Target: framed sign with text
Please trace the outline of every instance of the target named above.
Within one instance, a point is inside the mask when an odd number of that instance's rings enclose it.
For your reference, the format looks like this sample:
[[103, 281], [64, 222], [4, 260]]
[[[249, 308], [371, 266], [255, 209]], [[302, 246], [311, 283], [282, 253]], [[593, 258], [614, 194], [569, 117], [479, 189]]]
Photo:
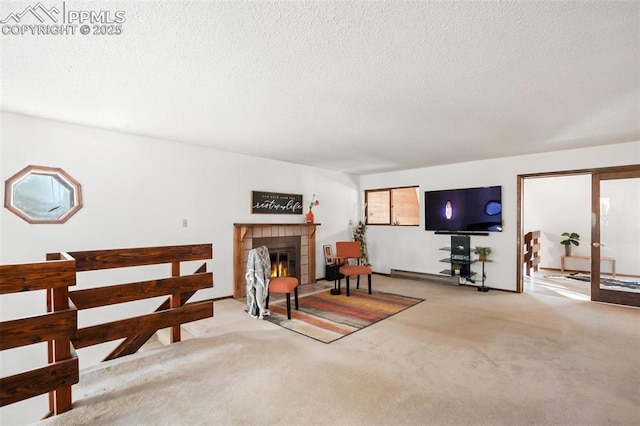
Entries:
[[268, 192], [252, 191], [252, 214], [303, 214], [302, 194], [297, 194], [275, 193]]

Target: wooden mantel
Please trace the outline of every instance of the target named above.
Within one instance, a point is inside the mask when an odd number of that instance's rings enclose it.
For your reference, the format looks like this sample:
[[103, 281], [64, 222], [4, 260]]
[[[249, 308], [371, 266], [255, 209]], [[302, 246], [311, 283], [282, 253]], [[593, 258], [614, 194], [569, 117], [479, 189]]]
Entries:
[[234, 267], [234, 298], [243, 298], [246, 294], [245, 272], [248, 253], [252, 248], [252, 237], [276, 237], [301, 236], [301, 256], [302, 280], [301, 284], [316, 283], [316, 227], [321, 225], [317, 223], [234, 223], [233, 259]]

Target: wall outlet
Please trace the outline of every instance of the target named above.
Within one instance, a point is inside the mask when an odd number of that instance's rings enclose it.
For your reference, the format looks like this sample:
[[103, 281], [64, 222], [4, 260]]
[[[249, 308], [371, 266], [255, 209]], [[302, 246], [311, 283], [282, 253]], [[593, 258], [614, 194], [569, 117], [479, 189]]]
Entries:
[[182, 219], [182, 227], [184, 228], [188, 227], [188, 223], [187, 219]]

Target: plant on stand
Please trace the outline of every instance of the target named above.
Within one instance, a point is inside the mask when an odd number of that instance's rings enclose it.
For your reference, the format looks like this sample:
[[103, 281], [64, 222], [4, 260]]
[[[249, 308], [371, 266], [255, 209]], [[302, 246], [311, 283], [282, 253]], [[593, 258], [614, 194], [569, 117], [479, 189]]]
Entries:
[[319, 200], [317, 199], [315, 194], [313, 194], [312, 197], [311, 201], [309, 205], [309, 209], [306, 215], [306, 222], [309, 223], [314, 223], [314, 216], [312, 211], [313, 207], [319, 205]]
[[488, 256], [492, 251], [490, 247], [482, 247], [478, 246], [474, 248], [474, 253], [479, 255], [479, 261], [486, 261]]
[[567, 238], [560, 242], [565, 248], [565, 255], [567, 256], [571, 256], [572, 246], [572, 245], [579, 246], [579, 243], [580, 235], [576, 233], [572, 232], [565, 232], [560, 235]]
[[453, 263], [451, 266], [452, 274], [456, 276], [460, 275], [461, 265], [459, 264]]

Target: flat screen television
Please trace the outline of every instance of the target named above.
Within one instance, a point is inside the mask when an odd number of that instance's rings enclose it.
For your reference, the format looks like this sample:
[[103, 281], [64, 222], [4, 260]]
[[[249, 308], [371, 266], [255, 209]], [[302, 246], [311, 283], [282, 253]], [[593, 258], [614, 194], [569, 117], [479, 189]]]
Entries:
[[501, 186], [485, 187], [469, 188], [445, 190], [425, 191], [425, 230], [430, 231], [437, 231], [445, 233], [477, 233], [502, 232], [502, 207]]

